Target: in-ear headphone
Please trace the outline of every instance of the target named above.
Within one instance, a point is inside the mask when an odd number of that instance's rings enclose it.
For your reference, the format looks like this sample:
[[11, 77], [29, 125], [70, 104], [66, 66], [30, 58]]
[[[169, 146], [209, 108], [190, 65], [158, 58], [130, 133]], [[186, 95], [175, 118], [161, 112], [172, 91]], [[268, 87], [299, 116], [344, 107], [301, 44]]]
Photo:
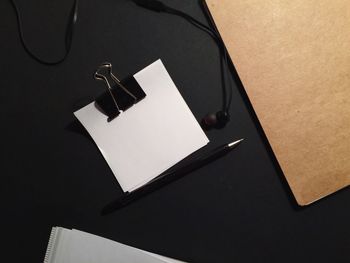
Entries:
[[215, 113], [208, 114], [202, 119], [201, 124], [201, 126], [205, 129], [207, 130], [213, 128], [219, 129], [224, 128], [229, 121], [230, 119], [229, 113], [226, 111], [222, 111], [222, 110]]
[[[168, 6], [161, 2], [157, 0], [131, 0], [136, 4], [144, 8], [157, 12], [162, 12], [170, 14], [179, 16], [183, 18], [193, 25], [210, 35], [219, 47], [221, 56], [221, 73], [223, 93], [223, 104], [222, 109], [215, 113], [208, 114], [202, 119], [201, 124], [204, 129], [208, 130], [214, 128], [219, 129], [224, 128], [230, 119], [229, 109], [230, 109], [232, 98], [232, 86], [229, 66], [228, 61], [228, 54], [225, 46], [216, 28], [213, 29], [208, 26], [197, 20], [191, 16], [181, 11]], [[203, 9], [211, 23], [213, 24], [213, 22], [207, 8], [206, 7], [204, 1], [201, 1]], [[229, 87], [227, 90], [227, 83]]]

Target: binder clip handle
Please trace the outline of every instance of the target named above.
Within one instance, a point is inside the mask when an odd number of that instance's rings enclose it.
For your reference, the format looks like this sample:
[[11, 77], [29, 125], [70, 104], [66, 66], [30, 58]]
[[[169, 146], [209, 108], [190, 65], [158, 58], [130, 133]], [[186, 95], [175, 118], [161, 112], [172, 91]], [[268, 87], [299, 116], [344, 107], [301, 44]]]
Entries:
[[112, 69], [112, 63], [106, 62], [100, 65], [95, 72], [94, 75], [95, 80], [97, 80], [105, 82], [107, 88], [107, 92], [102, 95], [95, 101], [108, 117], [108, 121], [112, 120], [119, 115], [119, 114], [138, 102], [139, 100], [143, 99], [146, 95], [138, 84], [136, 83], [137, 87], [135, 87], [135, 83], [133, 83], [133, 90], [126, 88], [124, 84], [113, 74]]

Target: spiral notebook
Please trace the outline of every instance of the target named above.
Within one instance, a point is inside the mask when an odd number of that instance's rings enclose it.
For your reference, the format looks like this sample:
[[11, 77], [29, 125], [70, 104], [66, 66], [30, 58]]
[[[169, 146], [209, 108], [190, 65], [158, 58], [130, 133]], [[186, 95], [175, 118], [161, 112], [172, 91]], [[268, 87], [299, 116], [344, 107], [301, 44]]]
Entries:
[[72, 230], [61, 227], [53, 227], [51, 233], [46, 252], [44, 263], [104, 263], [121, 262], [144, 263], [181, 263], [181, 261], [169, 258], [145, 251], [132, 247], [104, 238], [98, 236], [74, 229]]

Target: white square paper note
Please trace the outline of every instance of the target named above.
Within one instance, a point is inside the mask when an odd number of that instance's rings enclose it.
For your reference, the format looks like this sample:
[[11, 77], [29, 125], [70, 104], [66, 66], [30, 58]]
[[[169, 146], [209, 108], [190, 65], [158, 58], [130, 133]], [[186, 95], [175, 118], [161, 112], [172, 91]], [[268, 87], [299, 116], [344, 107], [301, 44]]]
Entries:
[[208, 139], [182, 97], [161, 61], [158, 60], [133, 76], [145, 92], [147, 96], [141, 101], [121, 114], [111, 122], [107, 122], [107, 117], [97, 109], [94, 102], [75, 112], [75, 115], [93, 138], [124, 191], [131, 191], [148, 182], [209, 142]]

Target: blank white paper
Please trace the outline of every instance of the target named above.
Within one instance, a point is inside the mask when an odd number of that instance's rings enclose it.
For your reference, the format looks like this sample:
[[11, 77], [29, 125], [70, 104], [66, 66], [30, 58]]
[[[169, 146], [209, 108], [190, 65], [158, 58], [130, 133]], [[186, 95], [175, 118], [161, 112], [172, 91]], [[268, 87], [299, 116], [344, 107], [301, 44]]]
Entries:
[[145, 98], [110, 122], [107, 122], [107, 116], [97, 110], [94, 102], [75, 112], [74, 114], [86, 129], [94, 140], [124, 191], [131, 191], [148, 182], [186, 157], [206, 145], [209, 141], [170, 77], [161, 60], [158, 60], [133, 76], [146, 93]]

